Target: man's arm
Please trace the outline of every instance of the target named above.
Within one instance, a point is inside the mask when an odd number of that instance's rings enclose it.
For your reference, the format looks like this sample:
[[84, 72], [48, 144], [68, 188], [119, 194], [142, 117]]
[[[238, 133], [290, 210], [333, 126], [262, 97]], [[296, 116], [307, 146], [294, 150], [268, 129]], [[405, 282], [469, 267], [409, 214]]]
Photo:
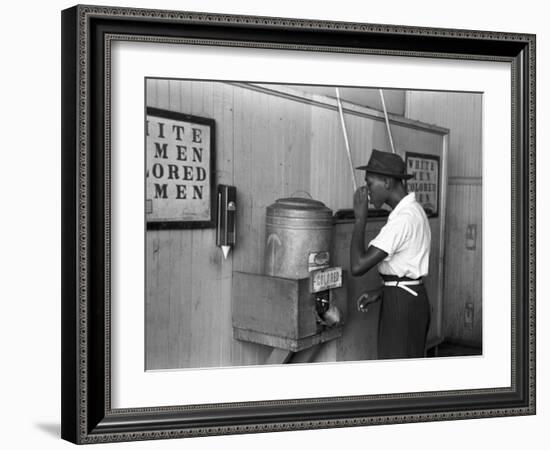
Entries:
[[351, 243], [350, 254], [350, 269], [353, 276], [360, 276], [364, 274], [373, 267], [387, 257], [387, 253], [371, 245], [365, 250], [365, 231], [368, 215], [368, 199], [366, 187], [364, 186], [356, 191], [354, 195], [354, 203], [355, 221]]
[[366, 222], [361, 223], [356, 221], [353, 232], [350, 254], [350, 269], [353, 276], [361, 276], [386, 258], [388, 254], [384, 251], [373, 246], [369, 246], [368, 249], [365, 249], [364, 238], [364, 233]]

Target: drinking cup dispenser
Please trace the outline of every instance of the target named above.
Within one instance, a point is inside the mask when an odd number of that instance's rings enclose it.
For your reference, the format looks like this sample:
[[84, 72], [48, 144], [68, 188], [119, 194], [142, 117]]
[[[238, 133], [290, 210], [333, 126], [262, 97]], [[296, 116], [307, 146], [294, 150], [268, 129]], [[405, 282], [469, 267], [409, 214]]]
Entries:
[[236, 187], [232, 186], [219, 184], [217, 191], [217, 209], [216, 232], [216, 245], [221, 248], [226, 259], [231, 248], [231, 247], [235, 245], [236, 239]]

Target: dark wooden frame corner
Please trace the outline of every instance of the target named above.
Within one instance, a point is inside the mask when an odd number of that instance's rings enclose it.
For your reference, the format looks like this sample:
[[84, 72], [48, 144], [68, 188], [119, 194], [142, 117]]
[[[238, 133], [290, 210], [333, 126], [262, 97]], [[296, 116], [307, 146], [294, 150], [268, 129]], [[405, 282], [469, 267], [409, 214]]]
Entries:
[[[62, 12], [62, 438], [77, 443], [89, 443], [290, 430], [534, 414], [535, 410], [535, 36], [528, 34], [425, 28], [385, 25], [223, 15], [91, 6], [76, 6]], [[109, 133], [110, 129], [110, 44], [115, 40], [139, 40], [172, 43], [193, 41], [208, 45], [288, 49], [458, 59], [470, 59], [510, 62], [512, 69], [512, 254], [512, 382], [510, 387], [464, 391], [426, 392], [412, 396], [402, 394], [237, 403], [125, 410], [112, 409], [110, 397], [110, 179]]]

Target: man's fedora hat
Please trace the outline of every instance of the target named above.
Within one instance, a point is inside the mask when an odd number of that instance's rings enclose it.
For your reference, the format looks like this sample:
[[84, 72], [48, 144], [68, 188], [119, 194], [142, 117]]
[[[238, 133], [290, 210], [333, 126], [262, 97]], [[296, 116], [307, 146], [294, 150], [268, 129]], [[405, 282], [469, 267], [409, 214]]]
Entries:
[[415, 175], [407, 174], [406, 169], [406, 165], [402, 158], [398, 155], [373, 149], [372, 153], [367, 165], [356, 167], [360, 170], [364, 170], [368, 173], [372, 173], [390, 176], [392, 177], [406, 180], [411, 178]]

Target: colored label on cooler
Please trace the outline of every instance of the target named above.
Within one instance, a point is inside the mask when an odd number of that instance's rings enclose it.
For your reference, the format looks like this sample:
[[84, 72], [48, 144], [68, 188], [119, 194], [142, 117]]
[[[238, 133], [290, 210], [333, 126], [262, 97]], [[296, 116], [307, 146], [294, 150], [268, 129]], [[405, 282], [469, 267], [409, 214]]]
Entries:
[[330, 289], [338, 288], [342, 286], [342, 267], [331, 267], [333, 268], [324, 269], [316, 271], [311, 274], [311, 292], [315, 293], [318, 292]]

